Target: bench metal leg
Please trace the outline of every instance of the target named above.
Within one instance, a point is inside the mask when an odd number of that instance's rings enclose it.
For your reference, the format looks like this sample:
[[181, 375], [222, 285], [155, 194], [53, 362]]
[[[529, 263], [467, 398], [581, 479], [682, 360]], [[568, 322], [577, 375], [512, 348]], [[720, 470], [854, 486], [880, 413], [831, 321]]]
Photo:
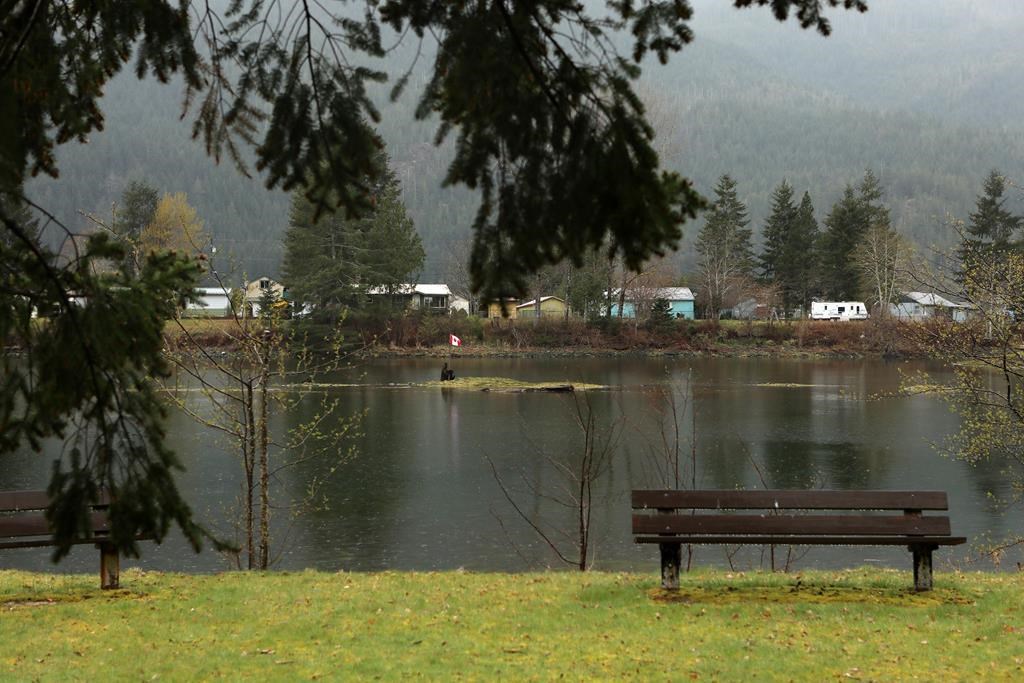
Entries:
[[115, 545], [108, 543], [102, 543], [98, 545], [101, 553], [100, 566], [101, 589], [119, 589], [119, 554]]
[[936, 546], [930, 545], [911, 545], [910, 549], [913, 555], [915, 590], [920, 592], [932, 590], [933, 585], [932, 558], [932, 553]]
[[672, 590], [674, 591], [679, 589], [679, 578], [681, 566], [681, 543], [661, 543], [659, 545], [661, 560], [661, 570], [662, 588], [666, 590]]

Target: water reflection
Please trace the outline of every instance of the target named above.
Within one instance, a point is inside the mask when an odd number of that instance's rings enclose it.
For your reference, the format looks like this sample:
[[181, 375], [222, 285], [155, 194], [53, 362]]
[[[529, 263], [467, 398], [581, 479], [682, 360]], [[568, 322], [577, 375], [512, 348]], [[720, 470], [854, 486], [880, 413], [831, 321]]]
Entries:
[[[944, 405], [931, 397], [872, 398], [897, 389], [900, 365], [878, 361], [818, 360], [623, 358], [543, 359], [457, 359], [458, 376], [505, 376], [531, 381], [572, 381], [607, 385], [609, 389], [586, 395], [603, 428], [622, 423], [617, 457], [597, 485], [593, 518], [597, 565], [602, 568], [651, 568], [657, 552], [630, 543], [628, 493], [631, 488], [665, 485], [665, 452], [678, 453], [682, 478], [703, 487], [941, 489], [949, 491], [955, 532], [969, 537], [1011, 530], [1008, 518], [989, 507], [986, 494], [1007, 492], [997, 464], [970, 465], [938, 456], [932, 446], [957, 426]], [[515, 515], [495, 481], [489, 460], [504, 481], [514, 482], [525, 512], [571, 529], [573, 512], [522, 484], [525, 478], [547, 493], [562, 482], [550, 459], [567, 458], [581, 448], [579, 430], [573, 426], [571, 396], [535, 393], [515, 394], [381, 386], [433, 380], [437, 373], [436, 360], [376, 361], [329, 379], [342, 383], [356, 382], [367, 386], [328, 389], [340, 402], [340, 416], [366, 411], [357, 458], [343, 464], [327, 483], [328, 506], [292, 520], [283, 508], [276, 513], [274, 531], [284, 539], [278, 567], [364, 570], [456, 568], [510, 570], [557, 564], [546, 545]], [[170, 422], [171, 439], [188, 468], [178, 479], [203, 521], [224, 532], [232, 528], [229, 512], [241, 489], [241, 468], [228, 443], [200, 430], [187, 416], [175, 415]], [[207, 572], [228, 566], [214, 554], [192, 555], [177, 538], [161, 547], [148, 546], [142, 566]], [[44, 487], [55, 448], [41, 455], [21, 453], [7, 460], [0, 474], [0, 489]], [[898, 549], [831, 548], [810, 552], [804, 565], [849, 566], [875, 560], [906, 567], [906, 553]], [[282, 472], [273, 485], [280, 501], [301, 499], [318, 469], [311, 461]], [[289, 413], [275, 417], [275, 428], [286, 432], [313, 417], [322, 397], [313, 395], [301, 399]], [[48, 568], [46, 549], [0, 553], [3, 566]], [[65, 568], [92, 571], [95, 551], [78, 548]], [[697, 555], [701, 562], [724, 562], [720, 549], [709, 548]], [[943, 550], [937, 558], [953, 558], [956, 552]]]

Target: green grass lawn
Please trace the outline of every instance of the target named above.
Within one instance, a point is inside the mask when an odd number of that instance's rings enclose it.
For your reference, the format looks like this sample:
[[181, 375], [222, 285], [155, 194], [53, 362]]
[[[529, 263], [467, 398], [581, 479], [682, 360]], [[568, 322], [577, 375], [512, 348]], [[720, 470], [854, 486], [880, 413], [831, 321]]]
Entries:
[[789, 574], [703, 572], [683, 576], [681, 593], [671, 599], [659, 592], [655, 574], [571, 573], [513, 574], [437, 573], [229, 573], [205, 576], [125, 572], [121, 591], [98, 591], [96, 576], [58, 576], [0, 571], [0, 680], [70, 679], [87, 680], [197, 679], [270, 680], [415, 677], [436, 680], [622, 679], [667, 680], [1024, 680], [1024, 574], [939, 574], [932, 593], [913, 594], [906, 572], [870, 570]]

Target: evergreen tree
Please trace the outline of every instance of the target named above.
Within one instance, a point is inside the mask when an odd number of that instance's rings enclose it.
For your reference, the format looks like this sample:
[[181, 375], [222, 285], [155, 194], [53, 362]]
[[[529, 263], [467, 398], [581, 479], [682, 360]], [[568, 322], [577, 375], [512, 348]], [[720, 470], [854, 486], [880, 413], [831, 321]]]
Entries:
[[139, 239], [142, 232], [153, 220], [160, 197], [158, 190], [144, 181], [136, 181], [132, 180], [122, 193], [114, 225], [114, 230], [117, 234], [134, 243]]
[[144, 230], [153, 222], [159, 200], [159, 194], [156, 188], [143, 181], [131, 181], [123, 192], [112, 229], [124, 240], [129, 254], [122, 267], [130, 274], [135, 272], [141, 250], [141, 237]]
[[771, 213], [765, 225], [763, 233], [764, 246], [760, 261], [762, 277], [768, 282], [778, 286], [782, 296], [783, 309], [788, 312], [792, 306], [793, 298], [795, 259], [792, 242], [799, 212], [793, 201], [793, 189], [785, 179], [773, 192]]
[[671, 313], [671, 306], [669, 301], [663, 298], [658, 298], [652, 303], [650, 313], [646, 322], [647, 328], [657, 332], [663, 332], [671, 329], [674, 319]]
[[869, 167], [866, 172], [858, 188], [858, 197], [864, 213], [865, 231], [873, 225], [890, 225], [890, 218], [889, 209], [883, 203], [884, 193], [879, 180]]
[[821, 288], [823, 296], [835, 300], [852, 300], [860, 290], [857, 270], [853, 265], [852, 254], [863, 231], [862, 206], [851, 186], [847, 184], [842, 198], [836, 202], [825, 219], [826, 231], [821, 235], [819, 255], [821, 267]]
[[715, 188], [715, 202], [698, 236], [696, 247], [699, 257], [698, 265], [703, 288], [704, 304], [710, 316], [718, 320], [721, 310], [734, 294], [742, 290], [753, 274], [754, 258], [746, 206], [737, 198], [736, 183], [729, 175], [723, 175]]
[[982, 193], [977, 196], [975, 211], [970, 214], [965, 234], [962, 236], [958, 254], [961, 264], [961, 276], [977, 264], [977, 259], [996, 258], [1010, 251], [1013, 245], [1014, 234], [1024, 223], [1023, 219], [1004, 208], [1005, 179], [998, 170], [992, 170], [985, 180]]
[[805, 192], [797, 211], [797, 215], [789, 246], [788, 253], [792, 259], [792, 301], [802, 307], [804, 315], [808, 315], [811, 301], [818, 287], [820, 278], [817, 246], [820, 238], [818, 223], [814, 215], [814, 208], [809, 192]]
[[316, 206], [300, 191], [293, 194], [290, 223], [285, 236], [284, 277], [297, 302], [314, 305], [318, 315], [337, 316], [342, 308], [362, 305], [368, 291], [375, 288], [394, 293], [422, 266], [424, 256], [423, 247], [401, 200], [399, 182], [387, 166], [387, 160], [382, 154], [377, 162], [384, 167], [372, 201], [374, 209], [360, 217], [347, 217], [337, 214], [317, 216]]
[[866, 288], [861, 280], [861, 270], [855, 265], [855, 253], [862, 243], [864, 237], [873, 226], [883, 226], [888, 229], [890, 222], [888, 208], [882, 203], [883, 191], [877, 177], [868, 168], [855, 194], [853, 187], [847, 186], [842, 197], [833, 207], [825, 221], [827, 230], [823, 237], [820, 253], [822, 272], [822, 290], [827, 297], [838, 300], [848, 300], [860, 298]]

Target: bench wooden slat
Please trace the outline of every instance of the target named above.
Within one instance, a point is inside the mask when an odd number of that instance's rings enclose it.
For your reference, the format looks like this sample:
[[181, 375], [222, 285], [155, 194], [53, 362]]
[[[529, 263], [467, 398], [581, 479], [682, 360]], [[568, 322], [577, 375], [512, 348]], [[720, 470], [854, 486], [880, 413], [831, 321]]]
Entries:
[[640, 535], [635, 537], [635, 542], [649, 544], [675, 543], [692, 544], [728, 544], [733, 545], [756, 544], [795, 545], [896, 545], [905, 546], [913, 544], [932, 545], [959, 545], [966, 542], [966, 537], [940, 536], [924, 536], [911, 538], [906, 536], [780, 536], [717, 535], [684, 536]]
[[[0, 513], [5, 512], [32, 511], [48, 509], [50, 501], [48, 494], [44, 491], [0, 491]], [[92, 507], [97, 508], [102, 508], [109, 505], [109, 497], [105, 492], [100, 494], [99, 499]]]
[[671, 490], [633, 490], [632, 495], [632, 508], [639, 509], [686, 508], [691, 509], [792, 509], [821, 510], [902, 510], [907, 509], [930, 510], [948, 510], [947, 494], [943, 491], [848, 491], [826, 490], [726, 490], [693, 491]]
[[920, 535], [948, 535], [950, 531], [950, 519], [944, 516], [878, 515], [756, 515], [742, 514], [696, 515], [664, 514], [656, 515], [634, 514], [633, 519], [633, 534], [727, 534], [732, 533], [752, 535], [758, 534], [817, 535], [823, 534], [842, 535], [892, 535], [897, 534]]
[[0, 491], [0, 512], [43, 510], [47, 508], [49, 504], [49, 498], [45, 491]]
[[[16, 515], [0, 516], [0, 538], [19, 538], [35, 536], [48, 537], [52, 535], [52, 530], [44, 515], [40, 514], [14, 514]], [[93, 512], [90, 517], [91, 526], [94, 533], [106, 533], [109, 528], [108, 515], [104, 512]]]

